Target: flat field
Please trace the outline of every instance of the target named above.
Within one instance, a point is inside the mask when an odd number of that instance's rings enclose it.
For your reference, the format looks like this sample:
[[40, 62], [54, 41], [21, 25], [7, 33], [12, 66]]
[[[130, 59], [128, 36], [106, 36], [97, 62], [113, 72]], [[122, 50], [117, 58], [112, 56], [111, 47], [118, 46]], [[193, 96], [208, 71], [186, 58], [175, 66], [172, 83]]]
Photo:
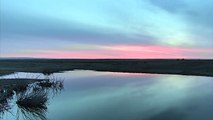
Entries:
[[2, 59], [4, 60], [0, 60], [0, 76], [16, 72], [29, 72], [49, 74], [56, 72], [58, 72], [74, 70], [78, 69], [79, 70], [89, 70], [102, 71], [119, 72], [140, 73], [144, 73], [167, 74], [175, 74], [188, 75], [209, 76], [213, 76], [213, 60], [209, 59], [210, 60], [188, 59]]

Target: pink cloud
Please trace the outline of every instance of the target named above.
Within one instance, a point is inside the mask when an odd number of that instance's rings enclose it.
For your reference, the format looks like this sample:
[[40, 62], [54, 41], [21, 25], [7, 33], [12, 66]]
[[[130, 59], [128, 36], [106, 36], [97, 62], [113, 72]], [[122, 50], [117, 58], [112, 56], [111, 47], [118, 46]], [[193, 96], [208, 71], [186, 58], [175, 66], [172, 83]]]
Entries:
[[26, 57], [47, 58], [142, 58], [170, 58], [213, 58], [213, 49], [205, 49], [185, 48], [170, 47], [160, 46], [154, 46], [134, 45], [114, 45], [110, 46], [101, 46], [103, 47], [99, 49], [101, 50], [83, 50], [79, 51], [71, 50], [45, 50], [33, 51], [32, 53], [28, 52], [25, 53], [11, 54], [4, 57]]

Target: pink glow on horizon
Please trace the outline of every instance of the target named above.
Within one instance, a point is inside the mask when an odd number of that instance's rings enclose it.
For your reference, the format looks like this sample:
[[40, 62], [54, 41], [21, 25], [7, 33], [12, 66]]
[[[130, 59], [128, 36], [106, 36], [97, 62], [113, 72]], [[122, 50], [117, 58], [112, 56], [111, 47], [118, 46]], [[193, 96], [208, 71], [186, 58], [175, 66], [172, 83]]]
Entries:
[[[213, 53], [213, 49], [205, 49], [185, 48], [170, 47], [160, 46], [154, 46], [134, 45], [116, 45], [112, 46], [102, 46], [102, 49], [98, 50], [72, 50], [43, 50], [35, 51], [31, 53], [28, 52], [24, 53], [6, 55], [5, 57], [25, 57], [46, 58], [92, 58], [142, 58], [146, 59], [162, 58], [206, 58], [205, 54], [209, 54], [208, 57], [213, 58], [213, 55], [211, 56], [212, 52]], [[197, 56], [192, 56], [195, 55]]]

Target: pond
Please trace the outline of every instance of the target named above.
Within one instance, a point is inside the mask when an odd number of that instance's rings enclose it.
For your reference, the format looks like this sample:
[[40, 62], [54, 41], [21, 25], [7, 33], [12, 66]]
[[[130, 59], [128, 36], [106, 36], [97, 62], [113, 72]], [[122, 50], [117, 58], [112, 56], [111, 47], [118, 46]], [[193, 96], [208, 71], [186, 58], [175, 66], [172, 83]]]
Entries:
[[[49, 90], [42, 89], [47, 93], [43, 108], [39, 109], [35, 107], [28, 109], [17, 104], [17, 102], [20, 98], [18, 93], [14, 93], [7, 104], [11, 107], [1, 113], [0, 119], [7, 120], [19, 119], [20, 120], [26, 119], [59, 120], [202, 120], [213, 120], [213, 77], [207, 77], [194, 76], [172, 75], [151, 74], [133, 73], [100, 72], [96, 71], [77, 70], [73, 71], [69, 71], [61, 73], [54, 73], [48, 76], [36, 73], [24, 73], [22, 72], [0, 77], [3, 78], [40, 78], [42, 79], [47, 77], [52, 79], [56, 79], [63, 82], [60, 89], [54, 89], [54, 87], [50, 87]], [[1, 107], [4, 104], [0, 103]], [[31, 89], [27, 92], [31, 91], [33, 90]]]

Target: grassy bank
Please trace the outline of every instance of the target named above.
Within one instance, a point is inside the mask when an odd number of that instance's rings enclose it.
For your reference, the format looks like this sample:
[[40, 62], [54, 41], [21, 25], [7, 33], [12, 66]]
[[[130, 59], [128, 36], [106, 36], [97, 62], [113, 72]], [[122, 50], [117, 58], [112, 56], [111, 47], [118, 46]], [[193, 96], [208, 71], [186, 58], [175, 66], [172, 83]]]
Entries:
[[15, 72], [34, 72], [48, 74], [56, 72], [72, 70], [76, 69], [87, 70], [106, 71], [117, 72], [121, 72], [144, 73], [148, 73], [171, 74], [191, 75], [208, 76], [213, 76], [213, 60], [195, 60], [173, 59], [15, 59], [17, 60], [10, 59], [6, 60], [0, 60], [0, 75], [2, 75]]

